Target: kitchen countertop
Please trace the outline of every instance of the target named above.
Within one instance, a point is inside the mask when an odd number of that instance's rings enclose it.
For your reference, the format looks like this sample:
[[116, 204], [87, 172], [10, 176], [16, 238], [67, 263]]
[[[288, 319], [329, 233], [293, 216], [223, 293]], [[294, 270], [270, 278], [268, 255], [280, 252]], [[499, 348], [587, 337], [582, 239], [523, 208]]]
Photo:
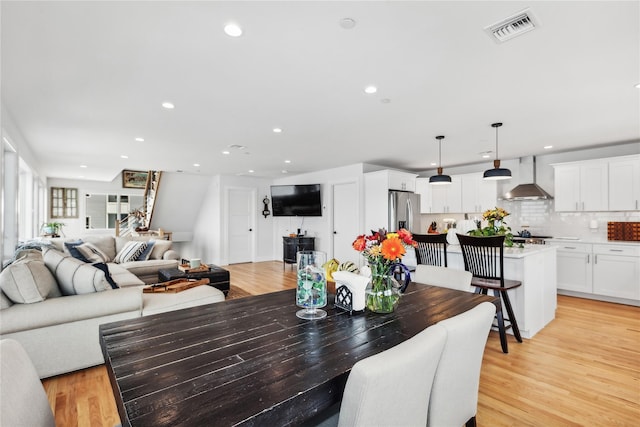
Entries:
[[545, 239], [545, 241], [554, 244], [562, 244], [574, 242], [576, 243], [597, 244], [622, 245], [640, 246], [640, 242], [634, 241], [622, 241], [601, 239], [596, 237], [592, 238], [568, 238], [556, 237], [549, 239]]
[[[522, 249], [516, 246], [512, 247], [505, 247], [504, 254], [504, 258], [523, 258], [532, 255], [537, 254], [548, 251], [554, 251], [558, 248], [553, 245], [542, 245], [532, 244], [526, 245], [526, 243]], [[460, 245], [449, 245], [447, 248], [447, 252], [454, 253], [461, 253]]]

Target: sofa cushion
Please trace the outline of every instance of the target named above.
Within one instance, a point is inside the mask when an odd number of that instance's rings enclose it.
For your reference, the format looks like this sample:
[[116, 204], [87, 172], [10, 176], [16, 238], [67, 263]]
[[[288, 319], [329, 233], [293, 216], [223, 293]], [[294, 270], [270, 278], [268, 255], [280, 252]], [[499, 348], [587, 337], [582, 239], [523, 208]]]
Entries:
[[149, 259], [161, 260], [166, 251], [171, 250], [172, 242], [167, 240], [154, 240], [154, 245], [150, 255]]
[[132, 261], [135, 261], [146, 248], [146, 242], [131, 241], [126, 243], [122, 250], [118, 253], [114, 259], [114, 262], [119, 263], [124, 263]]
[[87, 242], [92, 244], [103, 252], [108, 257], [107, 262], [112, 261], [117, 253], [116, 248], [115, 240], [115, 236], [111, 235], [86, 235], [82, 237], [84, 242]]
[[[121, 265], [113, 263], [108, 263], [107, 266], [112, 279], [116, 283], [118, 287], [122, 288], [124, 287], [141, 286], [146, 284], [141, 280], [134, 274], [130, 272], [125, 268]], [[136, 263], [133, 262], [129, 264]]]
[[72, 257], [53, 249], [45, 249], [43, 253], [43, 258], [46, 265], [56, 278], [63, 295], [72, 295], [89, 293], [111, 289], [111, 287], [105, 278], [104, 272], [89, 264], [84, 263]]
[[2, 310], [10, 307], [14, 304], [13, 303], [0, 289], [0, 310]]
[[85, 257], [81, 251], [77, 249], [77, 248], [84, 243], [81, 239], [76, 241], [70, 241], [64, 242], [65, 252], [69, 254], [73, 257], [83, 262], [89, 262], [89, 260]]
[[76, 246], [75, 248], [88, 262], [93, 263], [105, 263], [110, 261], [110, 257], [92, 243], [86, 242]]
[[176, 293], [143, 293], [143, 314], [144, 316], [197, 306], [224, 301], [225, 299], [224, 293], [213, 287], [206, 285], [201, 285]]
[[25, 261], [18, 261], [10, 265], [0, 273], [0, 287], [5, 295], [14, 303], [29, 304], [44, 301], [54, 287], [57, 287], [56, 279], [41, 260], [28, 259]]

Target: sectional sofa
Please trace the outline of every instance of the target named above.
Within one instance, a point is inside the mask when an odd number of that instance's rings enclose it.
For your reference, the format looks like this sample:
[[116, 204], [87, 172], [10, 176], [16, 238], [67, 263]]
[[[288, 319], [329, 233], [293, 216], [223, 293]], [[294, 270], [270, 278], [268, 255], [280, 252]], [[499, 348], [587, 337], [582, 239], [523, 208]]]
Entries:
[[[140, 262], [120, 257], [133, 239], [126, 239], [110, 236], [87, 236], [81, 239], [52, 239], [51, 245], [41, 251], [33, 249], [20, 252], [13, 263], [0, 272], [0, 339], [12, 338], [20, 342], [30, 356], [41, 379], [104, 363], [99, 341], [99, 325], [111, 322], [222, 301], [226, 298], [221, 291], [211, 286], [200, 286], [175, 294], [148, 294], [141, 292], [145, 283], [158, 282], [158, 269], [177, 267], [179, 255], [171, 250], [171, 242], [156, 240]], [[70, 254], [79, 248], [81, 253], [93, 259], [79, 259]], [[107, 262], [96, 261], [96, 256]]]

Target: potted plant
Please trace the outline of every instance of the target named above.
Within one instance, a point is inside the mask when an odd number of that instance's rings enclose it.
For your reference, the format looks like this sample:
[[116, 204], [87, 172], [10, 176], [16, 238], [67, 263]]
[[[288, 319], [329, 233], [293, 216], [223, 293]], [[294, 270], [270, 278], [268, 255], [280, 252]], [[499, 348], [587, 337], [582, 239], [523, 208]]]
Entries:
[[41, 228], [42, 233], [45, 235], [53, 237], [60, 237], [60, 235], [62, 228], [65, 224], [64, 223], [56, 222], [47, 222], [49, 223], [44, 223]]
[[488, 226], [481, 228], [481, 222], [477, 220], [476, 224], [477, 228], [469, 231], [468, 234], [472, 236], [480, 237], [484, 236], [505, 235], [505, 246], [509, 247], [513, 247], [513, 235], [510, 228], [503, 219], [510, 214], [502, 208], [497, 207], [494, 209], [489, 209], [483, 213], [483, 218], [488, 221]]

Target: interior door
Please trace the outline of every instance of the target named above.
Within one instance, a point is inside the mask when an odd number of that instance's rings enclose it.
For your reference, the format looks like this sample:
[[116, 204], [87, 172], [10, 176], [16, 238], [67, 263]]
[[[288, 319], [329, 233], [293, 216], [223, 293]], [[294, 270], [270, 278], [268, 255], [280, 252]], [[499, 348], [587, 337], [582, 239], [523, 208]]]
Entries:
[[358, 233], [358, 194], [355, 182], [334, 184], [333, 187], [333, 257], [341, 262], [350, 261], [358, 264], [359, 260], [359, 253], [352, 248], [352, 244]]
[[237, 263], [252, 262], [253, 258], [253, 234], [254, 227], [253, 223], [254, 203], [253, 190], [249, 189], [229, 189], [228, 218], [228, 263], [231, 264]]

